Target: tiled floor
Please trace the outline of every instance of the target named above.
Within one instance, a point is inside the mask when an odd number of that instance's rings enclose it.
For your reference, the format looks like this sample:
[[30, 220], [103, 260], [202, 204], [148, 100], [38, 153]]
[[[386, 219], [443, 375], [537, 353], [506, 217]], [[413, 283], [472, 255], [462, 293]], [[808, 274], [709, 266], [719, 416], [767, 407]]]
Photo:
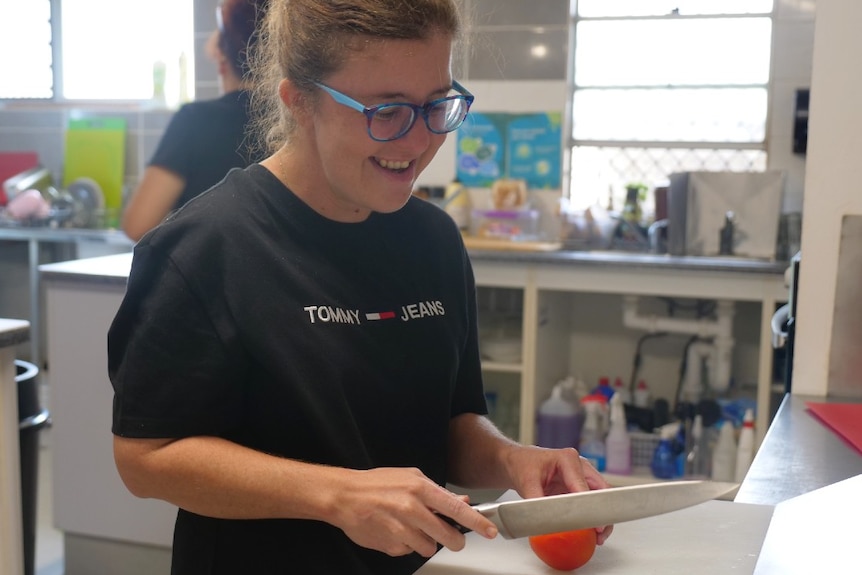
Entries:
[[62, 533], [53, 527], [52, 496], [52, 477], [50, 428], [43, 430], [40, 435], [40, 454], [37, 495], [37, 521], [35, 565], [36, 575], [63, 575], [64, 571], [63, 558], [63, 542]]

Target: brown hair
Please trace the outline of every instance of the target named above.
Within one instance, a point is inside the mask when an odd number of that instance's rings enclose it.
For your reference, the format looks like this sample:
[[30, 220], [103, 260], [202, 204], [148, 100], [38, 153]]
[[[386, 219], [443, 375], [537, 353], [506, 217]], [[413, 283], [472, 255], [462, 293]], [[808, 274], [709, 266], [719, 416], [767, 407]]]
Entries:
[[259, 36], [258, 31], [258, 23], [262, 18], [269, 0], [225, 0], [219, 4], [217, 9], [220, 16], [218, 42], [218, 46], [222, 53], [230, 64], [237, 77], [242, 78], [249, 73], [250, 67], [249, 61], [250, 55], [254, 50]]
[[359, 39], [426, 39], [440, 32], [458, 41], [461, 30], [460, 17], [454, 0], [272, 0], [261, 31], [260, 43], [252, 67], [254, 90], [252, 103], [255, 117], [252, 125], [265, 152], [274, 153], [285, 143], [294, 127], [294, 122], [278, 97], [278, 83], [285, 78], [309, 93], [313, 93], [315, 81], [321, 81], [342, 66], [349, 50], [361, 50]]

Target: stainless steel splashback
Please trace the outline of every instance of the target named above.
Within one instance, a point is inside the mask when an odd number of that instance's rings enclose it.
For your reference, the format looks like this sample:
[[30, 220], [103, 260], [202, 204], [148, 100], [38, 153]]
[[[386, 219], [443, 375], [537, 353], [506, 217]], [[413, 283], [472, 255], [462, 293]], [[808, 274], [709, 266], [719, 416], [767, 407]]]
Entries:
[[720, 238], [727, 214], [731, 212], [734, 225], [728, 241], [732, 255], [770, 259], [775, 259], [779, 218], [786, 175], [780, 171], [761, 172], [687, 172], [671, 174], [668, 198], [668, 252], [674, 255], [716, 256], [722, 253]]
[[862, 396], [862, 304], [859, 291], [862, 286], [862, 215], [844, 215], [840, 241], [829, 366], [829, 377], [827, 392], [829, 396], [858, 398]]

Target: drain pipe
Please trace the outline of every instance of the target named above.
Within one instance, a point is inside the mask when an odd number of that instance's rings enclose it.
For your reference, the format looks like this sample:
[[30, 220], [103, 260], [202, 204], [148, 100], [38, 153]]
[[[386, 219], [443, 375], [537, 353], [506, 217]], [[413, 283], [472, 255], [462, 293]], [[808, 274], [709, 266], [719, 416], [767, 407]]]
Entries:
[[732, 353], [734, 342], [732, 337], [733, 317], [735, 312], [733, 300], [718, 300], [716, 307], [716, 320], [711, 320], [706, 318], [694, 319], [686, 319], [649, 315], [639, 315], [638, 310], [639, 296], [626, 295], [623, 299], [623, 324], [629, 328], [643, 330], [652, 333], [661, 331], [671, 333], [695, 335], [702, 339], [712, 339], [711, 345], [703, 342], [692, 345], [689, 351], [688, 370], [696, 372], [697, 380], [686, 378], [689, 393], [700, 388], [700, 369], [693, 369], [693, 360], [698, 366], [701, 357], [707, 357], [709, 387], [716, 392], [725, 392], [730, 386]]

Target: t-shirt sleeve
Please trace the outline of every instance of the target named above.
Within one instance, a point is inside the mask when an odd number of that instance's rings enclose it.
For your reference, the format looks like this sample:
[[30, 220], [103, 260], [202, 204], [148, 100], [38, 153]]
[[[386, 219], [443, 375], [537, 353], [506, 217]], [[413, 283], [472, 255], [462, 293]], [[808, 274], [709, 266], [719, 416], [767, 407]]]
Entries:
[[193, 168], [193, 152], [195, 148], [194, 136], [195, 132], [194, 123], [194, 110], [189, 104], [180, 108], [172, 117], [160, 140], [158, 145], [148, 165], [158, 166], [173, 171], [188, 180]]
[[108, 333], [109, 374], [114, 393], [112, 433], [126, 437], [151, 438], [184, 437], [195, 435], [228, 435], [241, 421], [242, 391], [239, 361], [228, 350], [201, 303], [171, 261], [148, 246], [137, 246], [126, 294]]

